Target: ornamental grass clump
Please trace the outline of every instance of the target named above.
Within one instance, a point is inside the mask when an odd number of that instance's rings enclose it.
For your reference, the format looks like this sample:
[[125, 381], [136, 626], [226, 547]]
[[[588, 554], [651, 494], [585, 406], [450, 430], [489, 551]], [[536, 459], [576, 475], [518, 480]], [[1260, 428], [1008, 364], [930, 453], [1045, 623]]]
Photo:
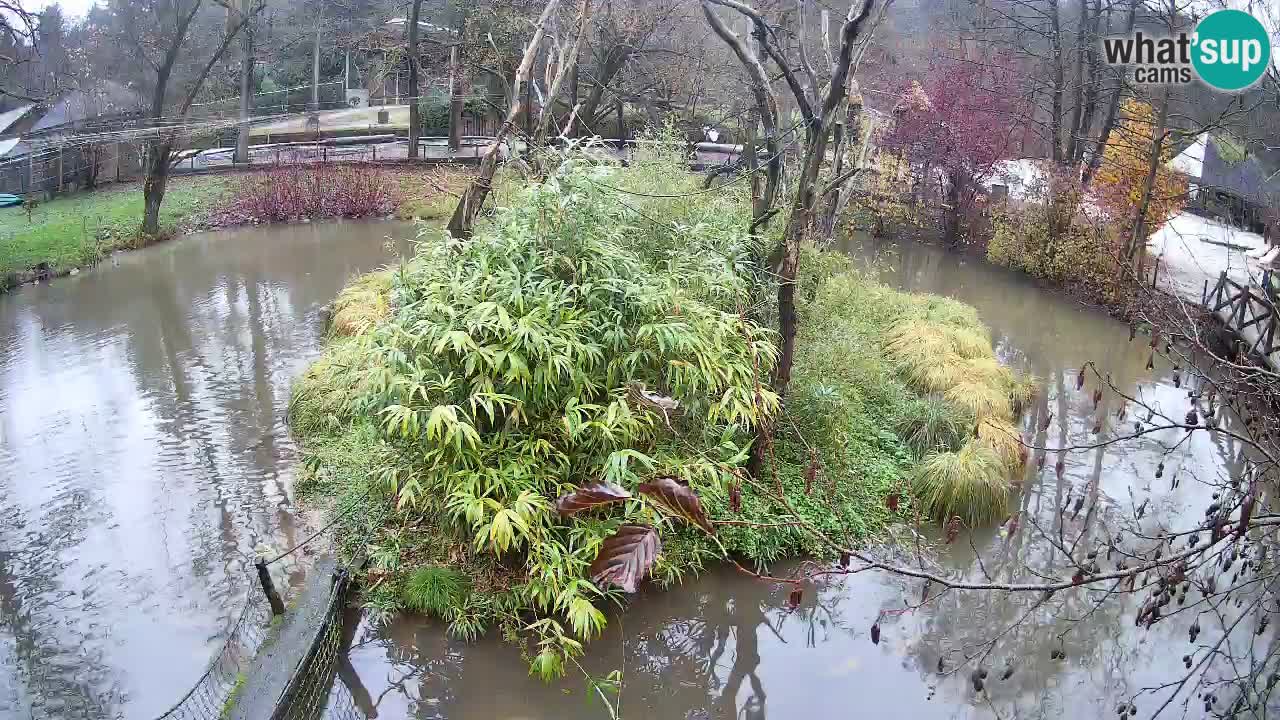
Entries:
[[965, 440], [928, 444], [931, 435], [941, 434], [941, 430], [930, 431], [928, 427], [948, 427], [927, 414], [906, 428], [917, 452], [928, 449], [913, 474], [912, 485], [925, 513], [943, 522], [958, 516], [970, 527], [1003, 518], [1011, 485], [1009, 478], [1024, 465], [1026, 454], [1013, 419], [1034, 395], [1034, 381], [1019, 376], [996, 359], [988, 336], [972, 315], [949, 309], [900, 323], [887, 334], [884, 350], [903, 378], [916, 389], [971, 423]]

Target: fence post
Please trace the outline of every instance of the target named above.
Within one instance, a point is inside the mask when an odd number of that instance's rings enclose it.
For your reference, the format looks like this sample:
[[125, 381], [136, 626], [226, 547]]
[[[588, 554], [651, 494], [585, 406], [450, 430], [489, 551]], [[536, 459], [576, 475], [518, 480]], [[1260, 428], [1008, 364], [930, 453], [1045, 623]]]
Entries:
[[33, 148], [28, 156], [29, 162], [29, 175], [28, 188], [29, 192], [35, 192], [35, 152]]
[[63, 146], [59, 144], [58, 153], [58, 190], [61, 194], [64, 188], [63, 172], [64, 166], [64, 161]]
[[266, 562], [260, 559], [254, 563], [255, 565], [260, 583], [270, 605], [273, 615], [283, 615], [285, 611], [283, 603], [273, 584]]

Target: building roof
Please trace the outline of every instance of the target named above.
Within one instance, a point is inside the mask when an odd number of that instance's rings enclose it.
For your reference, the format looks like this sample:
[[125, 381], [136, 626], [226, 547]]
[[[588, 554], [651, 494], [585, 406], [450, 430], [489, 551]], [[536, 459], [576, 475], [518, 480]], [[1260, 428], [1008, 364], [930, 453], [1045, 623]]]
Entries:
[[27, 104], [0, 114], [0, 133], [4, 133], [13, 125], [35, 107], [35, 104]]
[[69, 90], [51, 102], [41, 118], [32, 125], [30, 132], [46, 130], [95, 117], [125, 114], [141, 109], [143, 102], [141, 94], [134, 90], [118, 83], [107, 81], [101, 81], [91, 88]]
[[21, 138], [9, 138], [0, 140], [0, 157], [8, 157], [12, 152], [15, 156], [25, 152], [26, 145], [22, 144], [21, 152], [13, 153], [14, 149], [22, 143]]
[[1238, 162], [1229, 162], [1224, 158], [1217, 142], [1212, 140], [1205, 143], [1202, 168], [1199, 178], [1200, 187], [1224, 190], [1265, 207], [1280, 207], [1280, 157], [1275, 157], [1273, 153], [1260, 154], [1251, 152]]
[[1168, 163], [1169, 167], [1190, 177], [1198, 179], [1202, 176], [1205, 156], [1205, 149], [1208, 144], [1207, 133], [1201, 133], [1175, 157]]

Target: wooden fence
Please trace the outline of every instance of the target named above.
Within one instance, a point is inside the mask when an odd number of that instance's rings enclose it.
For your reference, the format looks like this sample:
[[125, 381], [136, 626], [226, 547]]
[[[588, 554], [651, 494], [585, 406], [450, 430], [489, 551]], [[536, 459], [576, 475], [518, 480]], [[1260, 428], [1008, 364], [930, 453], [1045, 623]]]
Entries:
[[1259, 286], [1248, 283], [1243, 284], [1230, 278], [1223, 272], [1212, 290], [1206, 289], [1203, 300], [1204, 308], [1222, 320], [1227, 328], [1237, 336], [1248, 354], [1259, 356], [1268, 366], [1277, 367], [1276, 344], [1277, 316], [1271, 271], [1265, 271]]

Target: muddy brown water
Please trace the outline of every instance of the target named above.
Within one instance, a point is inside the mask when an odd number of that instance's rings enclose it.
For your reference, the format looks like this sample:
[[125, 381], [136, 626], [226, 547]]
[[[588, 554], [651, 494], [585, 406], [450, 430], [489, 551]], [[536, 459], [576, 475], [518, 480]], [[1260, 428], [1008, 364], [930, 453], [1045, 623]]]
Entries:
[[[350, 224], [266, 228], [200, 235], [119, 257], [98, 270], [0, 298], [0, 718], [151, 718], [198, 678], [246, 589], [246, 558], [261, 541], [285, 547], [306, 533], [291, 493], [292, 448], [282, 420], [291, 380], [319, 350], [320, 311], [350, 275], [386, 261], [385, 237], [410, 235], [405, 226]], [[517, 650], [494, 635], [470, 644], [450, 639], [438, 622], [406, 616], [384, 626], [361, 621], [339, 677], [368, 718], [584, 719], [609, 717], [581, 677], [623, 671], [622, 715], [649, 718], [811, 718], [1114, 717], [1116, 699], [1173, 678], [1187, 645], [1185, 623], [1176, 618], [1145, 632], [1133, 629], [1131, 601], [1102, 603], [1087, 593], [1064, 593], [1037, 611], [1026, 596], [948, 594], [921, 611], [899, 612], [921, 586], [865, 573], [810, 589], [798, 611], [787, 610], [785, 589], [720, 569], [669, 592], [644, 591], [606, 630], [564, 682], [547, 685], [531, 677]], [[974, 304], [991, 327], [1000, 357], [1040, 378], [1044, 391], [1025, 419], [1028, 429], [1050, 410], [1056, 419], [1041, 440], [1086, 439], [1094, 421], [1091, 398], [1069, 390], [1082, 363], [1091, 359], [1121, 387], [1175, 409], [1185, 405], [1185, 389], [1174, 388], [1167, 366], [1147, 373], [1145, 344], [1129, 344], [1126, 326], [1001, 270], [918, 245], [893, 246], [853, 238], [844, 248], [858, 257], [878, 257], [883, 279], [910, 290], [940, 293]], [[1212, 491], [1194, 480], [1229, 471], [1238, 449], [1198, 433], [1156, 481], [1154, 440], [1071, 455], [1062, 481], [1031, 468], [1015, 506], [1050, 528], [1065, 497], [1095, 488], [1099, 511], [1064, 521], [1063, 532], [1097, 535], [1149, 498], [1148, 524], [1199, 514]], [[1011, 542], [987, 531], [964, 536], [938, 559], [953, 570], [1008, 579], [1022, 563], [1046, 571], [1047, 544], [1020, 532]], [[951, 669], [998, 633], [985, 694], [974, 693], [964, 672], [938, 673], [940, 655]], [[883, 611], [883, 638], [872, 645], [868, 628]], [[1170, 491], [1171, 473], [1185, 479]], [[1061, 646], [1066, 660], [1049, 658]]]
[[[369, 717], [468, 720], [582, 720], [611, 717], [583, 678], [623, 671], [622, 717], [688, 720], [887, 718], [1113, 718], [1120, 698], [1180, 676], [1190, 618], [1174, 618], [1146, 631], [1133, 628], [1133, 600], [1101, 602], [1101, 593], [1060, 593], [1041, 610], [1031, 609], [1037, 597], [951, 593], [916, 612], [902, 613], [906, 600], [919, 601], [922, 585], [867, 572], [809, 589], [797, 611], [787, 609], [788, 590], [726, 570], [716, 570], [668, 592], [644, 591], [623, 614], [613, 613], [607, 629], [563, 682], [548, 685], [531, 676], [516, 649], [493, 636], [470, 644], [448, 638], [440, 622], [404, 616], [383, 627], [363, 622], [354, 639], [347, 682]], [[974, 305], [991, 328], [999, 356], [1038, 377], [1044, 390], [1024, 421], [1030, 429], [1050, 410], [1056, 416], [1040, 443], [1090, 439], [1094, 416], [1090, 393], [1072, 391], [1077, 370], [1090, 359], [1128, 393], [1140, 392], [1164, 408], [1185, 408], [1185, 388], [1174, 388], [1169, 367], [1146, 372], [1146, 343], [1129, 343], [1127, 326], [1008, 272], [928, 246], [883, 244], [852, 237], [842, 248], [860, 258], [876, 258], [883, 280], [908, 290], [943, 294]], [[1056, 479], [1051, 459], [1042, 473], [1028, 467], [1025, 490], [1011, 504], [1051, 529], [1065, 498], [1097, 488], [1098, 512], [1065, 519], [1065, 536], [1097, 537], [1148, 498], [1147, 530], [1180, 517], [1198, 517], [1212, 490], [1196, 481], [1229, 471], [1239, 449], [1196, 433], [1186, 451], [1173, 455], [1161, 481], [1153, 478], [1160, 438], [1068, 456], [1062, 483]], [[1020, 531], [1010, 543], [993, 530], [963, 536], [938, 559], [945, 568], [1008, 582], [1023, 564], [1047, 573], [1048, 544]], [[989, 670], [984, 694], [975, 693], [968, 676], [974, 666], [951, 672], [995, 636], [999, 640], [983, 665]], [[1145, 718], [1159, 705], [1149, 694], [1135, 702]], [[870, 626], [884, 612], [880, 644], [870, 642]], [[1107, 401], [1108, 429], [1115, 425], [1116, 404]], [[1179, 488], [1169, 491], [1170, 476], [1181, 475]], [[1050, 658], [1057, 647], [1066, 652], [1064, 661]]]
[[[303, 538], [306, 522], [294, 505], [291, 484], [294, 452], [283, 420], [292, 380], [320, 350], [321, 309], [353, 274], [388, 262], [387, 236], [409, 237], [404, 225], [350, 223], [302, 225], [206, 233], [109, 259], [96, 270], [0, 296], [0, 718], [152, 718], [173, 703], [200, 676], [247, 587], [246, 559], [261, 542], [284, 548]], [[299, 583], [305, 559], [284, 570], [283, 581]]]

